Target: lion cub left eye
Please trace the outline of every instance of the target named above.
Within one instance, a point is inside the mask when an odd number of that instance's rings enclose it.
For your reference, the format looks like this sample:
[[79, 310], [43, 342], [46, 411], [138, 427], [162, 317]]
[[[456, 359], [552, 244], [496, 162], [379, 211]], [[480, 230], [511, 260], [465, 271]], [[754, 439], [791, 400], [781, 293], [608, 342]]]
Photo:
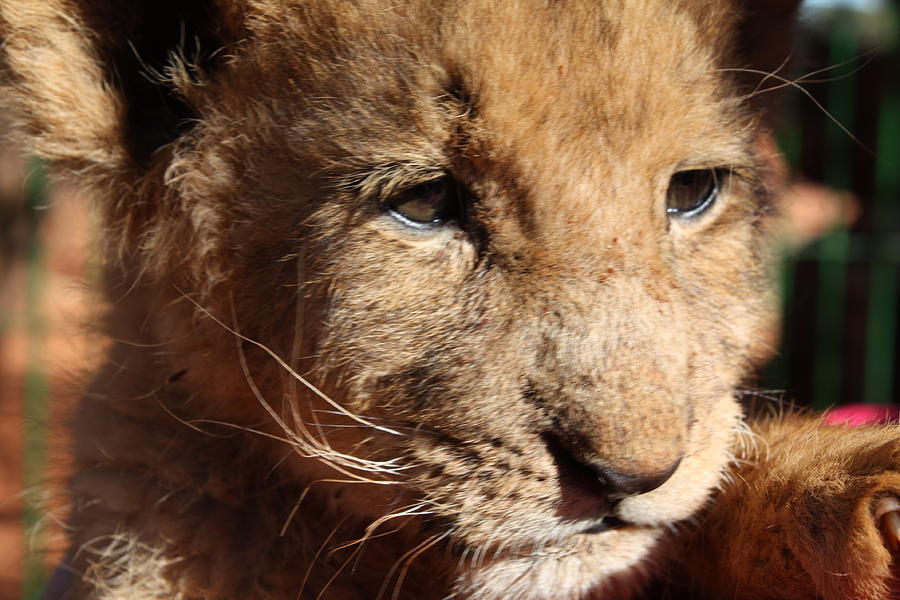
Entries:
[[458, 218], [460, 213], [459, 196], [456, 187], [448, 177], [442, 177], [412, 187], [402, 192], [390, 200], [386, 205], [388, 212], [399, 221], [409, 226], [420, 228], [425, 228], [438, 226]]
[[687, 219], [698, 216], [710, 208], [716, 200], [719, 194], [721, 186], [728, 174], [725, 169], [700, 169], [698, 170], [688, 170], [675, 173], [672, 177], [667, 191], [666, 206], [666, 211], [669, 216], [683, 219]]

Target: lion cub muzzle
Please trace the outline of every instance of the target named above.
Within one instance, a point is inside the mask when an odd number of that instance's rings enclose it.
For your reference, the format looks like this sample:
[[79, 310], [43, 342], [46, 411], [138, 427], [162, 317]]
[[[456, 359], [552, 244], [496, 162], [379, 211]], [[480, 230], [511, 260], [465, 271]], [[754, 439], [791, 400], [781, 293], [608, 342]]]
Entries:
[[586, 394], [558, 394], [550, 419], [551, 426], [541, 437], [556, 469], [560, 502], [557, 515], [565, 520], [595, 519], [605, 517], [604, 522], [616, 516], [619, 503], [625, 499], [649, 493], [663, 486], [677, 471], [687, 451], [689, 412], [682, 402], [673, 401], [650, 404], [648, 410], [638, 410], [638, 415], [621, 414], [632, 403], [620, 397], [603, 399], [603, 392], [595, 389]]
[[[587, 355], [573, 356], [564, 350], [552, 359], [545, 355], [543, 382], [532, 380], [531, 395], [539, 400], [534, 405], [549, 418], [544, 422], [549, 425], [541, 437], [556, 469], [561, 505], [559, 517], [577, 519], [616, 514], [616, 506], [624, 499], [649, 493], [663, 486], [677, 471], [688, 451], [690, 433], [691, 411], [681, 385], [671, 383], [682, 379], [650, 372], [646, 365], [678, 362], [664, 356], [654, 361], [623, 364], [607, 357], [605, 369], [585, 370], [585, 364], [598, 359]], [[646, 356], [661, 353], [658, 348], [647, 347]], [[559, 387], [561, 381], [578, 383]], [[580, 378], [574, 372], [584, 373]]]

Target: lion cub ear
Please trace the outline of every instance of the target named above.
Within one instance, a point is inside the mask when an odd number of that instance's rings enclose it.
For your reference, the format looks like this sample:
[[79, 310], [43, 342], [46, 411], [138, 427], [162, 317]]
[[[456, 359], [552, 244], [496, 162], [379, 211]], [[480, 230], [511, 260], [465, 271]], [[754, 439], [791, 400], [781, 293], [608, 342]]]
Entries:
[[0, 86], [0, 100], [14, 116], [32, 152], [46, 158], [59, 168], [101, 181], [124, 171], [145, 171], [158, 150], [179, 137], [191, 124], [195, 112], [190, 100], [190, 87], [211, 76], [229, 48], [243, 36], [240, 11], [235, 0], [5, 0], [0, 3]]

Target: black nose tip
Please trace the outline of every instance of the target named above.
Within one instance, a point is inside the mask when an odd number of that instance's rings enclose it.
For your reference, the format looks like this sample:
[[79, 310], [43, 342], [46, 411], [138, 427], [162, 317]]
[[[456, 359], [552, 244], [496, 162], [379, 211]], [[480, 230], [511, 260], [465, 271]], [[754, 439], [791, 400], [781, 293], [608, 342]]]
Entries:
[[681, 463], [680, 457], [664, 469], [655, 473], [646, 474], [640, 473], [631, 473], [612, 467], [600, 457], [595, 458], [589, 455], [574, 452], [569, 444], [565, 444], [554, 434], [545, 434], [544, 438], [548, 449], [556, 464], [562, 481], [595, 495], [601, 495], [610, 500], [615, 500], [630, 496], [642, 494], [655, 490], [669, 480]]
[[645, 494], [658, 488], [671, 478], [681, 462], [680, 458], [663, 470], [654, 474], [632, 474], [619, 472], [605, 466], [591, 465], [597, 475], [604, 493], [610, 497], [619, 497]]

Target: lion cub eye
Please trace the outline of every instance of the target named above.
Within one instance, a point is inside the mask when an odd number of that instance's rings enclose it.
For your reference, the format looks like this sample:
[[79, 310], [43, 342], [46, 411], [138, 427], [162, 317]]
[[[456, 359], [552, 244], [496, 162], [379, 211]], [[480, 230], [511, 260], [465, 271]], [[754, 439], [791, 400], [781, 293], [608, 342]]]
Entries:
[[719, 194], [721, 184], [727, 175], [727, 171], [723, 169], [700, 169], [698, 170], [688, 170], [675, 173], [672, 177], [667, 191], [666, 206], [666, 211], [669, 216], [684, 219], [695, 217], [701, 214], [711, 207]]
[[441, 177], [412, 187], [402, 192], [390, 200], [386, 206], [389, 213], [399, 221], [412, 227], [423, 228], [438, 226], [453, 220], [459, 216], [460, 208], [457, 190], [452, 181], [445, 177]]

